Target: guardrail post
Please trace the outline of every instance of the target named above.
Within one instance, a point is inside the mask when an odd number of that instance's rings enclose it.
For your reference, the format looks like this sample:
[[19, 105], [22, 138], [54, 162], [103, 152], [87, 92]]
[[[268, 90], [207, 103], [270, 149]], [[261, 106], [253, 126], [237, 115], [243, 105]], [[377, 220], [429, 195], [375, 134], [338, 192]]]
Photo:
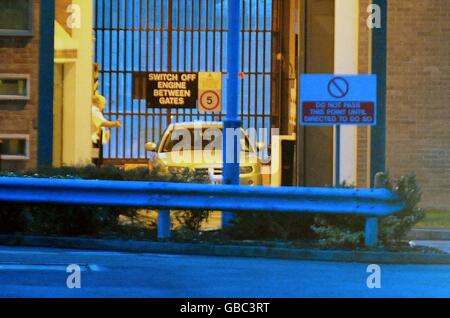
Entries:
[[377, 246], [378, 242], [378, 219], [376, 218], [368, 218], [366, 219], [365, 228], [365, 243], [366, 247], [373, 247]]
[[159, 210], [158, 213], [158, 223], [157, 225], [158, 239], [162, 240], [170, 238], [171, 232], [171, 225], [170, 210]]
[[380, 172], [375, 175], [374, 186], [376, 188], [384, 188], [386, 187], [387, 177], [386, 173], [382, 172]]
[[[365, 243], [366, 247], [374, 247], [378, 245], [379, 228], [378, 223], [378, 218], [374, 217], [370, 218], [367, 218], [365, 224]], [[384, 172], [378, 172], [375, 177], [374, 188], [383, 188], [386, 186], [387, 176]]]

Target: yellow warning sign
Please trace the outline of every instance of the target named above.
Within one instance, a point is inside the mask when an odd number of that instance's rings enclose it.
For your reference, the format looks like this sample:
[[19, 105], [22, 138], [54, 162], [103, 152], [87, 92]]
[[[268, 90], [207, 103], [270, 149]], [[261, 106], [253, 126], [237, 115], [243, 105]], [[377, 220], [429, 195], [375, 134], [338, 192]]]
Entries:
[[198, 75], [198, 99], [199, 97], [198, 107], [200, 112], [222, 112], [222, 72], [200, 72]]

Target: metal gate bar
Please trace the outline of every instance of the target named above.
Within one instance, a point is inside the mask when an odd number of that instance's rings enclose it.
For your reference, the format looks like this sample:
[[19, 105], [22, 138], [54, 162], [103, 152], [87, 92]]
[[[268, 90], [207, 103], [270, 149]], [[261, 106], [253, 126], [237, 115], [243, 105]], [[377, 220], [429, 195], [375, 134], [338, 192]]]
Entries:
[[[227, 0], [95, 0], [95, 61], [100, 64], [100, 91], [108, 100], [105, 116], [111, 120], [120, 119], [123, 127], [111, 130], [111, 142], [104, 147], [104, 157], [106, 162], [116, 164], [146, 162], [147, 156], [143, 146], [148, 141], [158, 142], [165, 128], [172, 122], [201, 120], [210, 121], [222, 120], [224, 114], [201, 114], [195, 109], [168, 109], [148, 108], [144, 100], [132, 100], [132, 73], [137, 71], [154, 72], [176, 71], [181, 72], [215, 71], [223, 73], [224, 93], [223, 100], [226, 101], [226, 71], [227, 23]], [[272, 60], [273, 7], [281, 0], [242, 0], [243, 13], [242, 18], [242, 53], [241, 68], [244, 74], [241, 87], [240, 109], [244, 128], [271, 128], [271, 95], [273, 77]]]

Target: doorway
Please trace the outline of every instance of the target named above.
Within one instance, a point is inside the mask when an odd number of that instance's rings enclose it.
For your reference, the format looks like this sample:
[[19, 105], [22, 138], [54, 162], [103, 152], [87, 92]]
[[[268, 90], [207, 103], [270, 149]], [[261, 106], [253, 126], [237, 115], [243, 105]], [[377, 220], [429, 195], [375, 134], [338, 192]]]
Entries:
[[63, 132], [64, 110], [64, 64], [54, 64], [54, 87], [53, 110], [53, 166], [58, 167], [63, 165], [63, 150], [64, 145], [63, 140]]
[[[300, 47], [299, 62], [300, 73], [326, 74], [330, 74], [334, 73], [335, 6], [335, 0], [302, 0], [301, 2], [303, 17]], [[333, 185], [334, 157], [334, 131], [333, 127], [306, 127], [298, 126], [297, 141], [298, 148], [297, 155], [297, 182], [298, 186], [320, 187]]]

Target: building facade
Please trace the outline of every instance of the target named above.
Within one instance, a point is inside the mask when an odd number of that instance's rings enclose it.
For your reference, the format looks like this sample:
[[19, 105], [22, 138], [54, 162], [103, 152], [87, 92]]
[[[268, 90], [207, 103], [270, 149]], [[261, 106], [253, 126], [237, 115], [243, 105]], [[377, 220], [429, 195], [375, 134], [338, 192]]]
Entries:
[[[22, 169], [34, 167], [37, 163], [38, 114], [39, 62], [40, 34], [40, 1], [33, 1], [31, 7], [25, 6], [23, 10], [30, 10], [20, 14], [10, 6], [8, 10], [2, 8], [1, 18], [0, 18], [3, 31], [0, 31], [0, 79], [1, 85], [0, 92], [0, 138], [3, 142], [2, 146], [4, 153], [2, 163], [3, 169], [16, 168]], [[19, 16], [15, 18], [21, 19], [22, 23], [8, 27], [6, 21], [14, 22], [7, 15], [15, 13]], [[12, 3], [7, 1], [9, 6]], [[29, 17], [28, 22], [25, 17]]]
[[[426, 206], [448, 208], [450, 204], [450, 114], [448, 101], [450, 97], [450, 18], [450, 2], [443, 0], [431, 1], [388, 1], [387, 95], [387, 107], [386, 156], [387, 168], [392, 176], [397, 177], [408, 174], [415, 174], [424, 193], [422, 202]], [[359, 72], [363, 74], [370, 71], [370, 32], [366, 27], [367, 7], [371, 1], [360, 0], [360, 35]], [[367, 184], [367, 151], [368, 137], [367, 130], [363, 128], [358, 130], [358, 184], [362, 186]]]
[[[74, 1], [67, 0], [45, 1], [33, 0], [32, 5], [32, 34], [15, 36], [0, 29], [0, 79], [2, 83], [0, 94], [7, 95], [16, 87], [20, 99], [0, 95], [0, 137], [4, 144], [2, 169], [23, 169], [38, 166], [38, 147], [50, 147], [52, 165], [81, 165], [90, 162], [90, 101], [92, 94], [92, 64], [99, 63], [101, 68], [100, 91], [111, 102], [106, 114], [113, 120], [120, 118], [124, 125], [123, 131], [112, 136], [113, 143], [104, 152], [112, 164], [141, 163], [147, 159], [142, 143], [155, 140], [171, 120], [205, 119], [176, 109], [171, 113], [146, 108], [131, 98], [131, 78], [120, 75], [135, 71], [226, 71], [220, 63], [226, 4], [222, 1], [150, 1], [144, 6], [142, 1]], [[280, 129], [281, 134], [296, 141], [296, 164], [291, 171], [294, 184], [309, 186], [327, 186], [342, 180], [363, 187], [370, 186], [371, 129], [366, 127], [351, 127], [341, 130], [341, 164], [336, 168], [336, 129], [332, 127], [297, 127], [298, 77], [302, 73], [368, 74], [372, 72], [373, 31], [367, 24], [370, 15], [374, 13], [371, 0], [244, 0], [244, 28], [242, 114], [244, 126], [256, 125]], [[424, 193], [423, 206], [450, 208], [450, 115], [448, 104], [450, 89], [450, 2], [445, 0], [411, 1], [389, 0], [387, 13], [386, 140], [386, 168], [393, 177], [415, 173]], [[52, 112], [43, 116], [51, 119], [51, 127], [40, 125], [40, 111], [46, 108], [39, 104], [39, 88], [39, 73], [49, 71], [41, 69], [40, 42], [41, 7], [43, 3], [54, 6], [54, 75]], [[50, 129], [51, 140], [40, 140], [37, 134]], [[9, 138], [25, 139], [26, 143], [5, 141]], [[341, 180], [335, 180], [336, 169], [340, 170]], [[221, 119], [220, 113], [210, 119]]]

